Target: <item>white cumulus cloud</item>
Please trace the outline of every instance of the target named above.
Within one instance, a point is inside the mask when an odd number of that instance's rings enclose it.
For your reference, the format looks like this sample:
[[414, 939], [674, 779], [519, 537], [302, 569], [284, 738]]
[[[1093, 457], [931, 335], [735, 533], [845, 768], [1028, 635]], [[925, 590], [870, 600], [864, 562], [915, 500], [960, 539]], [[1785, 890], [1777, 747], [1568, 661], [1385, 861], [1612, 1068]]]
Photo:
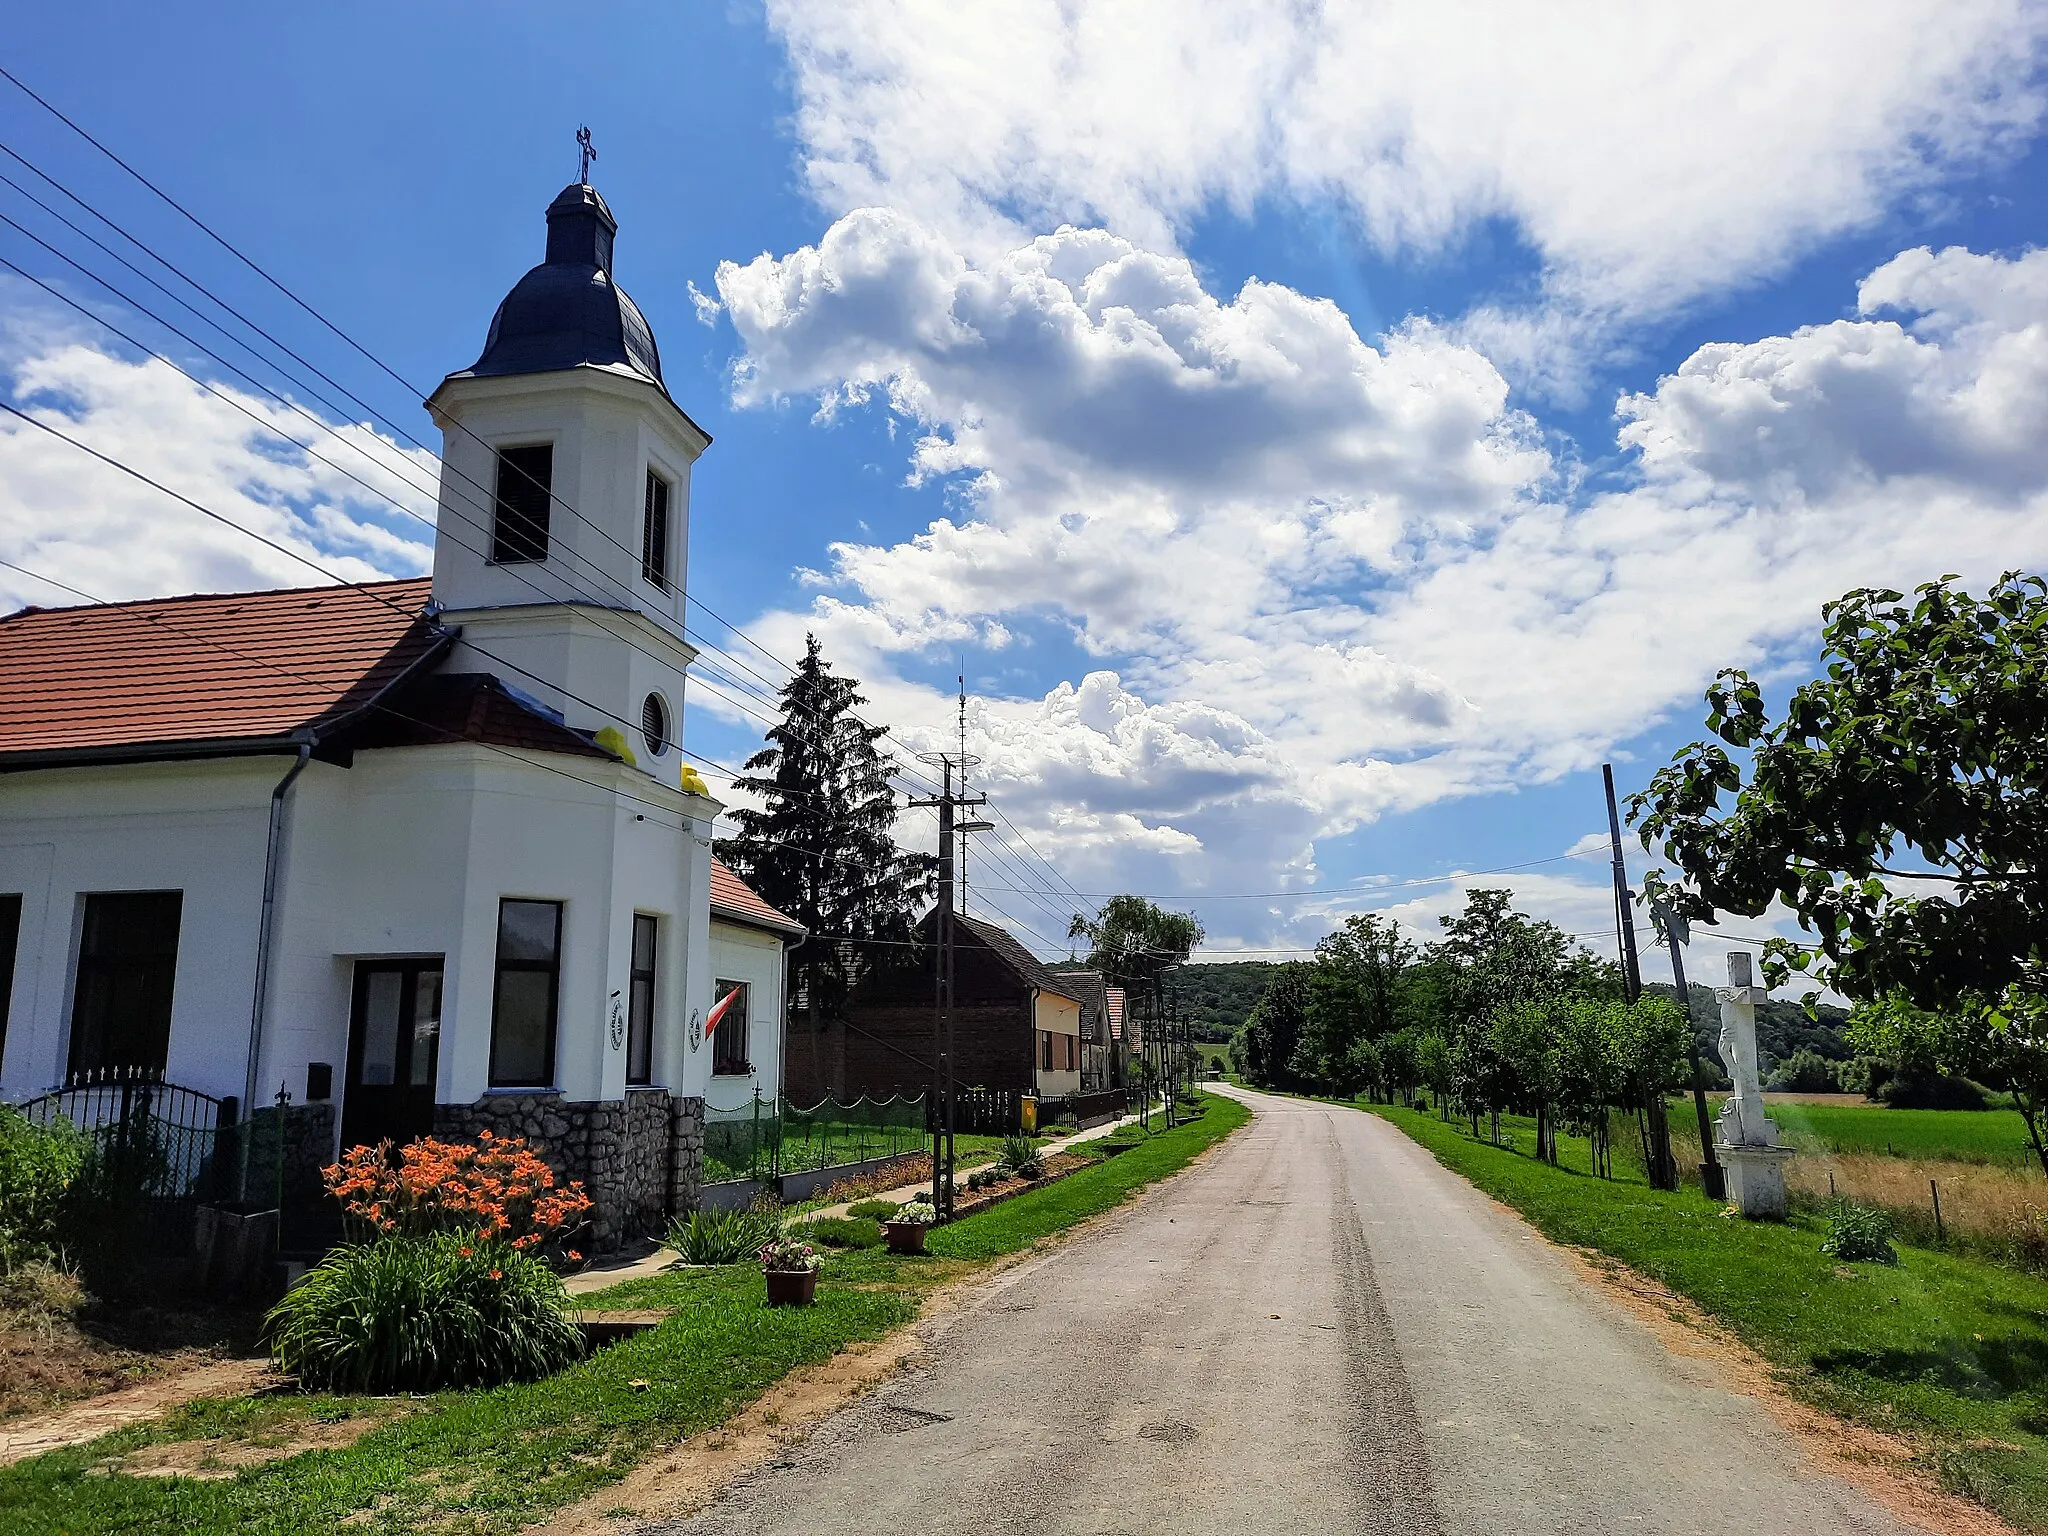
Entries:
[[1100, 224], [1156, 249], [1171, 249], [1192, 220], [1217, 206], [1247, 216], [1264, 200], [1335, 201], [1383, 250], [1443, 248], [1484, 221], [1505, 220], [1536, 255], [1553, 300], [1573, 311], [1640, 316], [1760, 277], [1827, 236], [1866, 225], [1899, 200], [2012, 149], [2035, 125], [2043, 102], [2033, 74], [2048, 16], [2033, 0], [1745, 0], [1713, 7], [1617, 7], [1579, 0], [1516, 8], [1474, 0], [1348, 0], [1278, 5], [1257, 0], [996, 0], [966, 8], [935, 0], [770, 0], [767, 12], [791, 59], [804, 167], [814, 194], [834, 215], [872, 204], [898, 208], [986, 255], [1026, 234], [1068, 222]]
[[[1619, 401], [1620, 444], [1635, 456], [1627, 483], [1588, 490], [1478, 352], [1423, 324], [1368, 343], [1335, 307], [1267, 283], [1212, 296], [1183, 263], [1098, 232], [1063, 229], [984, 262], [900, 214], [854, 212], [811, 248], [720, 270], [720, 295], [745, 345], [734, 387], [746, 402], [806, 394], [832, 410], [872, 401], [914, 427], [905, 474], [950, 477], [957, 508], [910, 540], [837, 545], [812, 612], [772, 616], [771, 628], [816, 627], [901, 719], [944, 719], [941, 698], [901, 679], [929, 650], [1051, 627], [1097, 660], [1088, 674], [977, 711], [969, 733], [1008, 803], [1103, 883], [1201, 890], [1314, 884], [1317, 844], [1389, 813], [1456, 795], [1493, 792], [1589, 766], [1692, 699], [1721, 664], [1780, 665], [1808, 653], [1821, 603], [1857, 583], [1907, 584], [1952, 569], [1976, 579], [2048, 558], [2039, 413], [2048, 407], [2048, 290], [2041, 258], [1909, 251], [1870, 274], [1858, 291], [1862, 318], [1702, 349], [1653, 388]], [[1295, 931], [1296, 919], [1265, 913], [1261, 932]]]

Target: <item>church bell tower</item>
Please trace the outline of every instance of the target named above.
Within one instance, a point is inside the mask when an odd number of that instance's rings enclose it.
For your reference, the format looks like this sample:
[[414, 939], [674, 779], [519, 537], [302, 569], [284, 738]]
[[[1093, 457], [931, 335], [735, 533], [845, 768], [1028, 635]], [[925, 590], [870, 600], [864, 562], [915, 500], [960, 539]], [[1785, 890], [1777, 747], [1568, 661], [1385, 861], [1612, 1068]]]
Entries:
[[669, 397], [655, 340], [638, 307], [612, 277], [617, 221], [596, 189], [579, 180], [548, 205], [545, 260], [527, 272], [499, 305], [478, 361], [445, 379], [427, 403], [444, 437], [432, 592], [447, 621], [463, 630], [453, 669], [488, 673], [557, 712], [579, 731], [618, 730], [638, 766], [671, 784], [678, 783], [685, 671], [697, 652], [683, 638], [690, 473], [710, 437]]

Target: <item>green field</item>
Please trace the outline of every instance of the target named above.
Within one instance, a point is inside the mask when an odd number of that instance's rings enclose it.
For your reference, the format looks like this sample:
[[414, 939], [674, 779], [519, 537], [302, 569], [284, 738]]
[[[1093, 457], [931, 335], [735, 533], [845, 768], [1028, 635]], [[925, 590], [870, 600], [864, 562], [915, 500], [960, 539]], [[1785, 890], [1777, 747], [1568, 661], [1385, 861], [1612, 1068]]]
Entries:
[[[1241, 1105], [1212, 1096], [1201, 1119], [1153, 1136], [1120, 1131], [1135, 1147], [932, 1234], [933, 1258], [896, 1260], [878, 1250], [831, 1255], [813, 1308], [769, 1309], [754, 1267], [674, 1270], [579, 1299], [582, 1305], [673, 1308], [662, 1326], [609, 1348], [542, 1382], [408, 1399], [345, 1398], [308, 1393], [196, 1402], [164, 1418], [0, 1469], [0, 1530], [11, 1536], [155, 1536], [282, 1536], [342, 1528], [384, 1535], [511, 1536], [569, 1503], [600, 1491], [661, 1448], [720, 1424], [789, 1372], [914, 1319], [929, 1289], [1119, 1204], [1146, 1184], [1174, 1172], [1249, 1117]], [[182, 1446], [199, 1478], [131, 1474], [117, 1460], [134, 1453], [165, 1454]], [[267, 1445], [272, 1458], [234, 1467]], [[351, 1428], [365, 1431], [351, 1443], [331, 1438]], [[329, 1449], [299, 1449], [326, 1436]]]
[[2021, 1115], [2011, 1110], [1970, 1111], [1894, 1109], [1875, 1105], [1865, 1106], [1769, 1102], [1767, 1112], [1788, 1142], [1817, 1151], [1840, 1153], [1877, 1153], [1917, 1159], [1942, 1159], [1986, 1163], [2033, 1165], [2036, 1161]]
[[1692, 1190], [1673, 1194], [1647, 1189], [1625, 1137], [1617, 1136], [1614, 1181], [1585, 1174], [1582, 1141], [1561, 1146], [1568, 1167], [1553, 1168], [1532, 1159], [1533, 1125], [1504, 1118], [1517, 1147], [1499, 1148], [1472, 1137], [1467, 1126], [1402, 1109], [1372, 1107], [1488, 1194], [1514, 1207], [1554, 1241], [1605, 1253], [1687, 1297], [1772, 1361], [1792, 1389], [1820, 1406], [1909, 1438], [1926, 1470], [2030, 1530], [2048, 1530], [2048, 1281], [1975, 1259], [1901, 1246], [1899, 1266], [1839, 1264], [1819, 1250], [1824, 1227], [1808, 1214], [1780, 1224], [1729, 1220]]

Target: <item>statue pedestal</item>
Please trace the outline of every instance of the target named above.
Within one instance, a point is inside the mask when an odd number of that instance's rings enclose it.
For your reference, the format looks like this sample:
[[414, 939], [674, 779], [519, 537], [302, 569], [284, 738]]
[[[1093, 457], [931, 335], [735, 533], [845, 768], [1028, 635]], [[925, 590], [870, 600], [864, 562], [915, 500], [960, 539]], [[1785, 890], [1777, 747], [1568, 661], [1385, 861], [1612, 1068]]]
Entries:
[[1717, 1145], [1717, 1155], [1724, 1169], [1727, 1199], [1747, 1219], [1783, 1219], [1788, 1208], [1783, 1164], [1795, 1155], [1794, 1149], [1771, 1146], [1739, 1146]]

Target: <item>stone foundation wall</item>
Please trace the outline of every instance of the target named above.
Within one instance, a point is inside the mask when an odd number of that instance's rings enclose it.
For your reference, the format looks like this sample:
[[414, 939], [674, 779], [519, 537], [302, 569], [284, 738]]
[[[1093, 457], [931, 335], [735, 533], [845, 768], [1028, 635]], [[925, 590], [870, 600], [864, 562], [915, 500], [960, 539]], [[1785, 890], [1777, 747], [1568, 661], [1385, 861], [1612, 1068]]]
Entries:
[[622, 1197], [625, 1226], [630, 1236], [657, 1237], [665, 1227], [669, 1206], [670, 1123], [673, 1101], [665, 1089], [629, 1088], [626, 1094]]
[[[283, 1112], [283, 1203], [286, 1208], [314, 1208], [327, 1199], [321, 1170], [334, 1161], [336, 1115], [332, 1102], [287, 1106]], [[256, 1111], [245, 1124], [242, 1133], [248, 1137], [248, 1201], [259, 1205], [278, 1202], [279, 1110], [274, 1106]]]
[[669, 1199], [671, 1214], [695, 1211], [702, 1182], [705, 1140], [705, 1100], [700, 1097], [678, 1097], [672, 1100], [669, 1159], [670, 1178]]
[[[693, 1200], [702, 1164], [702, 1100], [675, 1099], [663, 1089], [633, 1089], [620, 1101], [567, 1101], [556, 1091], [493, 1093], [469, 1104], [436, 1105], [433, 1134], [443, 1139], [474, 1140], [486, 1129], [501, 1137], [523, 1137], [562, 1179], [580, 1181], [593, 1203], [588, 1244], [593, 1252], [610, 1252], [632, 1239], [659, 1236], [672, 1212], [690, 1208], [681, 1198], [685, 1189]], [[690, 1120], [694, 1104], [695, 1137], [678, 1129]]]

